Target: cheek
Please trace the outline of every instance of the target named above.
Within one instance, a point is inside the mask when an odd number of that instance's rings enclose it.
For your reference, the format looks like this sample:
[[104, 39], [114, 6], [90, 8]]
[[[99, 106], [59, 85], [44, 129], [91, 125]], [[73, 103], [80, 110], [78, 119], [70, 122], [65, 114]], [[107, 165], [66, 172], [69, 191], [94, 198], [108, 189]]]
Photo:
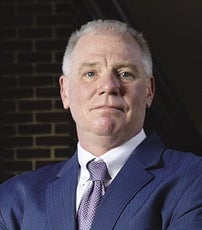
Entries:
[[146, 85], [144, 84], [136, 84], [135, 87], [131, 88], [130, 92], [131, 92], [129, 96], [128, 94], [128, 99], [131, 100], [132, 105], [137, 106], [142, 106], [146, 107]]
[[72, 84], [70, 84], [69, 97], [70, 102], [70, 106], [72, 109], [75, 108], [78, 110], [82, 107], [86, 107], [86, 105], [90, 100], [90, 93], [91, 91], [89, 86], [87, 87], [86, 85], [80, 84], [76, 82], [72, 82]]

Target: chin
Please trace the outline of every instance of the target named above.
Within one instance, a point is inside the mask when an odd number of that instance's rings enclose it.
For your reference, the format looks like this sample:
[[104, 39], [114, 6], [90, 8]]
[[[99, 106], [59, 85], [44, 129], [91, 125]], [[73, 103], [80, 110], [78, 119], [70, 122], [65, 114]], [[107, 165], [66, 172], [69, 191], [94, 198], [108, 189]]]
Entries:
[[106, 118], [98, 119], [95, 123], [95, 133], [97, 133], [97, 135], [107, 136], [112, 135], [112, 134], [117, 132], [119, 130], [120, 124], [120, 120], [119, 122], [115, 120], [108, 117]]

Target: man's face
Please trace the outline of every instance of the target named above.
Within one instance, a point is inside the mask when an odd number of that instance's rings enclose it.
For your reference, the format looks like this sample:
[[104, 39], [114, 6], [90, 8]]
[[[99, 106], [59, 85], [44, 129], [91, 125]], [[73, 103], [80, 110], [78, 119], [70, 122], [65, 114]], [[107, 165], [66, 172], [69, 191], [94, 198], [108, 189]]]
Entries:
[[117, 144], [121, 144], [128, 140], [139, 132], [143, 126], [146, 107], [150, 107], [153, 96], [153, 78], [149, 78], [146, 74], [143, 68], [140, 49], [136, 42], [130, 36], [121, 37], [116, 35], [102, 34], [86, 34], [78, 42], [73, 53], [69, 76], [60, 78], [61, 92], [64, 108], [70, 108], [73, 117], [76, 123], [78, 135], [79, 138], [84, 138], [88, 136], [112, 137], [119, 140]]

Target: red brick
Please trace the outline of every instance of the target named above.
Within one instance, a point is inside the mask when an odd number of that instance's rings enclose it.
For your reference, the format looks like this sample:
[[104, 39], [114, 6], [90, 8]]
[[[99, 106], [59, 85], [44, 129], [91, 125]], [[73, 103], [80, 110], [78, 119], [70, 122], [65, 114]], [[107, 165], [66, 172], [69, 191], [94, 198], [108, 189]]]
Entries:
[[14, 171], [12, 172], [17, 171], [23, 171], [32, 170], [32, 162], [28, 161], [4, 161], [3, 165], [3, 169], [1, 170], [6, 171], [10, 171], [10, 172]]
[[48, 40], [46, 41], [36, 41], [36, 50], [39, 51], [48, 51], [55, 50], [60, 51], [58, 50], [64, 51], [67, 44], [67, 40], [54, 40], [52, 41]]
[[[10, 1], [8, 2], [13, 3], [17, 3], [17, 4], [21, 3], [25, 3], [25, 0], [3, 0], [6, 2]], [[37, 1], [35, 0], [29, 0], [29, 3], [33, 3], [33, 4]]]
[[55, 4], [55, 9], [56, 13], [67, 13], [72, 12], [72, 4], [71, 4], [67, 2], [68, 3], [59, 3]]
[[57, 25], [66, 25], [67, 23], [70, 24], [72, 23], [72, 16], [71, 14], [67, 14], [65, 15], [57, 15], [41, 16], [36, 16], [36, 21], [37, 25], [50, 25], [48, 26]]
[[14, 15], [15, 13], [15, 9], [14, 5], [10, 4], [1, 4], [0, 7], [0, 15]]
[[21, 134], [32, 134], [30, 135], [38, 134], [42, 134], [51, 133], [51, 125], [35, 125], [37, 124], [32, 125], [28, 124], [30, 125], [19, 125], [18, 129], [18, 133]]
[[8, 160], [12, 160], [14, 157], [14, 150], [12, 149], [7, 149], [2, 151], [3, 159]]
[[38, 15], [43, 14], [41, 15], [47, 14], [51, 14], [52, 12], [51, 8], [51, 4], [44, 4], [40, 2], [35, 4], [30, 4], [30, 1], [29, 4], [23, 2], [23, 4], [19, 4], [17, 10], [18, 8], [18, 13], [22, 15], [22, 14], [27, 15]]
[[66, 113], [64, 112], [50, 112], [48, 113], [40, 113], [36, 114], [36, 122], [49, 122], [47, 123], [52, 122], [63, 122], [63, 123], [68, 121], [68, 117]]
[[72, 26], [67, 27], [67, 26], [65, 27], [56, 27], [55, 29], [55, 33], [57, 38], [63, 38], [68, 40], [69, 37], [73, 31], [73, 30]]
[[33, 114], [29, 113], [17, 113], [13, 112], [11, 113], [6, 113], [5, 116], [4, 123], [7, 124], [11, 124], [15, 123], [13, 124], [20, 123], [33, 122]]
[[14, 61], [14, 53], [6, 52], [3, 53], [2, 51], [0, 54], [0, 62], [3, 63], [10, 63]]
[[39, 75], [35, 76], [31, 75], [33, 76], [20, 76], [19, 79], [19, 85], [22, 86], [33, 86], [31, 87], [38, 86], [44, 86], [48, 87], [53, 85], [53, 78], [52, 76], [44, 75]]
[[0, 183], [2, 183], [7, 180], [15, 176], [15, 173], [9, 172], [10, 173], [2, 172], [0, 175]]
[[61, 63], [62, 66], [62, 63], [63, 59], [65, 48], [64, 51], [59, 52], [55, 52], [55, 56], [54, 54], [55, 60], [56, 62]]
[[24, 74], [33, 73], [33, 66], [29, 64], [23, 65], [25, 64], [2, 64], [1, 67], [0, 73], [12, 75], [11, 74], [15, 75], [18, 74]]
[[1, 28], [1, 35], [0, 35], [2, 40], [7, 39], [16, 39], [17, 35], [17, 29], [15, 28]]
[[56, 135], [58, 136], [42, 136], [36, 137], [36, 145], [39, 146], [65, 146], [72, 145], [72, 138], [67, 135], [66, 136], [62, 136]]
[[[75, 3], [75, 0], [65, 0], [65, 3], [70, 3], [74, 4], [78, 2], [77, 0]], [[53, 2], [59, 3], [58, 2], [58, 0], [50, 0]], [[51, 1], [49, 0], [43, 0], [43, 2], [49, 2]], [[62, 2], [62, 1], [61, 0], [61, 2]]]
[[44, 62], [50, 62], [51, 60], [51, 53], [45, 52], [35, 52], [37, 53], [31, 52], [24, 52], [22, 53], [18, 53], [18, 62], [29, 62], [33, 63], [33, 62], [37, 63]]
[[16, 102], [14, 101], [2, 101], [2, 105], [0, 106], [2, 106], [2, 110], [5, 112], [14, 111], [16, 110]]
[[66, 158], [66, 159], [71, 157], [74, 153], [76, 148], [76, 143], [74, 144], [70, 147], [63, 148], [59, 148], [55, 149], [55, 152], [54, 153], [56, 158]]
[[19, 101], [18, 103], [19, 111], [34, 111], [39, 110], [41, 111], [46, 110], [50, 110], [52, 107], [52, 102], [47, 100], [26, 100], [22, 101]]
[[18, 80], [17, 80], [16, 76], [11, 76], [13, 77], [9, 76], [5, 76], [1, 78], [1, 83], [3, 87], [4, 89], [4, 87], [7, 88], [12, 88], [17, 86], [17, 84]]
[[52, 37], [53, 33], [52, 32], [52, 28], [25, 28], [23, 29], [19, 29], [19, 38], [30, 38], [28, 39], [33, 38], [48, 38]]
[[61, 99], [57, 100], [56, 99], [54, 106], [54, 108], [60, 110], [64, 110], [63, 106], [62, 101]]
[[18, 98], [23, 98], [25, 99], [33, 97], [33, 90], [31, 87], [30, 89], [28, 88], [25, 89], [21, 88], [14, 88], [12, 89], [5, 89], [3, 92], [3, 96], [8, 99], [15, 98], [15, 99]]
[[5, 17], [1, 16], [0, 19], [0, 26], [3, 27], [11, 27], [15, 28], [21, 26], [21, 27], [26, 26], [32, 26], [33, 24], [33, 17], [27, 16], [14, 16], [10, 17], [12, 16], [7, 17], [7, 16]]
[[71, 129], [70, 125], [65, 123], [66, 124], [56, 124], [55, 127], [55, 133], [58, 134], [56, 133], [60, 134], [64, 133], [67, 134], [68, 132], [69, 130], [70, 132], [70, 127]]
[[28, 124], [30, 125], [19, 125], [18, 129], [18, 133], [21, 134], [32, 134], [30, 135], [39, 134], [43, 134], [50, 133], [51, 131], [51, 125], [35, 125], [37, 124], [32, 125]]
[[[27, 1], [21, 0], [2, 0], [0, 4], [0, 21], [2, 44], [3, 52], [0, 52], [0, 62], [3, 64], [0, 69], [2, 78], [0, 83], [3, 100], [2, 108], [4, 115], [1, 119], [4, 124], [0, 128], [3, 134], [2, 143], [4, 150], [0, 149], [2, 159], [7, 162], [4, 166], [4, 179], [13, 175], [24, 171], [31, 170], [37, 159], [36, 167], [55, 162], [62, 158], [67, 158], [73, 153], [77, 140], [75, 136], [74, 127], [70, 113], [63, 110], [62, 104], [60, 98], [58, 78], [62, 72], [61, 68], [63, 55], [70, 33], [74, 30], [75, 24], [79, 25], [81, 15], [75, 13], [75, 9], [79, 7], [74, 0], [45, 0], [41, 1], [31, 0]], [[56, 130], [51, 130], [53, 125]], [[35, 137], [37, 142], [33, 142]], [[38, 142], [39, 146], [35, 146]]]
[[4, 41], [3, 43], [3, 47], [5, 51], [11, 51], [13, 52], [14, 50], [17, 51], [15, 50], [20, 51], [32, 51], [32, 42], [30, 41], [26, 41], [18, 40], [16, 41]]
[[60, 98], [60, 96], [59, 87], [53, 87], [55, 88], [49, 87], [51, 88], [38, 88], [36, 91], [36, 96], [40, 98], [42, 97], [45, 98], [49, 98], [56, 97]]
[[61, 71], [61, 64], [36, 64], [36, 68], [35, 69], [37, 73], [60, 73]]
[[21, 147], [32, 146], [33, 142], [33, 141], [32, 137], [21, 137], [17, 136], [15, 137], [6, 137], [4, 141], [5, 146], [9, 146], [9, 148], [14, 147]]
[[27, 149], [21, 149], [16, 151], [17, 153], [17, 158], [20, 159], [39, 158], [50, 158], [51, 151], [50, 149], [38, 148], [34, 149], [30, 148], [25, 148]]
[[75, 132], [76, 135], [76, 131], [75, 126], [73, 123], [66, 123], [62, 124], [55, 124], [55, 133], [57, 134], [61, 134], [65, 133], [63, 134], [71, 133], [71, 137]]
[[9, 125], [7, 126], [8, 125], [3, 125], [3, 127], [1, 127], [4, 135], [5, 138], [5, 136], [16, 135], [16, 127], [14, 126]]

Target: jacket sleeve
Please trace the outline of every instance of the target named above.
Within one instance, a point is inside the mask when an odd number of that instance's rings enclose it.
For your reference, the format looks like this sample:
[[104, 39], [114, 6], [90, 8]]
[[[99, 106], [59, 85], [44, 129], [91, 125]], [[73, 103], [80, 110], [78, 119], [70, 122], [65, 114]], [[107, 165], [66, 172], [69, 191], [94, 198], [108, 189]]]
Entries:
[[178, 202], [174, 211], [172, 217], [168, 230], [191, 230], [189, 229], [197, 230], [201, 230], [202, 228], [202, 175], [201, 175], [197, 177], [197, 178], [192, 184], [182, 195]]
[[23, 197], [22, 195], [23, 191], [22, 187], [20, 183], [18, 183], [18, 180], [12, 178], [0, 186], [0, 230], [16, 230], [20, 229], [20, 225], [19, 224], [22, 218], [22, 205], [23, 203], [21, 198]]

